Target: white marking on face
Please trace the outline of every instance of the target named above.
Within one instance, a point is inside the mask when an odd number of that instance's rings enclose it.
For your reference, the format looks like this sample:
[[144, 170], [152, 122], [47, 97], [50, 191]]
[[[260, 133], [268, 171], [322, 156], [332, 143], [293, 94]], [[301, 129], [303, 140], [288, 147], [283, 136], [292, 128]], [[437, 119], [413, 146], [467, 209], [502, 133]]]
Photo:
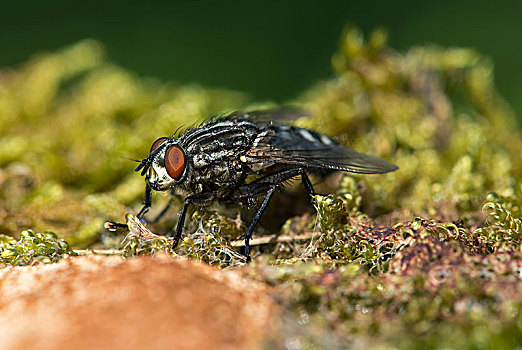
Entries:
[[148, 180], [151, 186], [162, 191], [166, 190], [171, 187], [174, 186], [175, 180], [169, 176], [167, 172], [165, 167], [160, 166], [155, 163], [153, 163], [149, 169]]
[[153, 160], [148, 172], [147, 179], [150, 185], [157, 190], [163, 191], [170, 188], [175, 185], [175, 180], [171, 177], [168, 174], [165, 167], [159, 164], [159, 159], [164, 159], [166, 151], [165, 147]]

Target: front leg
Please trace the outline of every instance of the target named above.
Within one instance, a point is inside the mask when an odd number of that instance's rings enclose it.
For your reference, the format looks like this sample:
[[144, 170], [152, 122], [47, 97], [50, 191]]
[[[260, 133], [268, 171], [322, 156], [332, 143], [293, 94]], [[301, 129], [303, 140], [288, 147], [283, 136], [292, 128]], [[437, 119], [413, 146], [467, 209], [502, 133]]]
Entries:
[[152, 189], [149, 185], [148, 182], [146, 185], [144, 202], [143, 203], [144, 205], [136, 217], [139, 219], [141, 219], [147, 212], [151, 206], [152, 193]]
[[172, 250], [177, 246], [181, 237], [182, 232], [185, 219], [188, 208], [190, 204], [201, 206], [205, 206], [210, 204], [214, 201], [215, 197], [214, 193], [210, 192], [205, 192], [207, 193], [202, 193], [190, 196], [185, 198], [185, 201], [182, 209], [180, 215], [176, 228], [174, 242], [172, 246]]
[[[144, 206], [142, 208], [136, 216], [138, 220], [142, 220], [143, 217], [148, 211], [151, 206], [152, 192], [152, 190], [148, 183], [146, 185], [144, 203], [143, 201]], [[104, 227], [110, 231], [114, 231], [118, 228], [128, 228], [128, 225], [126, 224], [121, 223], [112, 221], [107, 221], [104, 225]]]
[[160, 220], [166, 213], [170, 207], [173, 201], [172, 196], [170, 198], [168, 202], [165, 206], [156, 217], [150, 220], [147, 220], [143, 217], [148, 211], [151, 206], [151, 203], [152, 191], [151, 187], [147, 184], [146, 186], [145, 195], [144, 205], [143, 207], [137, 215], [137, 218], [143, 222], [149, 224], [153, 224]]

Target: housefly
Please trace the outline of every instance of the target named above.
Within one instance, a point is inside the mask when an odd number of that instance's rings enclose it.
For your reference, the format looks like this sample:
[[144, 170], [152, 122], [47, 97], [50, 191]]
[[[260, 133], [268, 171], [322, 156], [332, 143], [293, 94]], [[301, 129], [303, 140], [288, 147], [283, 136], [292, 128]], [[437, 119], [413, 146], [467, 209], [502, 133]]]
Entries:
[[[278, 120], [284, 112], [260, 113], [235, 112], [226, 116], [207, 121], [176, 136], [158, 138], [152, 145], [148, 156], [134, 169], [146, 177], [146, 184], [144, 205], [137, 216], [141, 219], [151, 206], [152, 191], [170, 191], [174, 194], [184, 195], [185, 199], [174, 234], [174, 249], [180, 240], [187, 211], [190, 205], [199, 206], [207, 206], [215, 201], [249, 206], [253, 206], [259, 197], [263, 199], [245, 233], [240, 239], [244, 239], [246, 259], [250, 261], [250, 247], [249, 242], [256, 226], [274, 193], [288, 181], [299, 176], [308, 194], [314, 197], [315, 191], [307, 174], [315, 172], [325, 173], [340, 171], [363, 174], [377, 174], [390, 172], [399, 168], [395, 165], [379, 158], [359, 153], [349, 148], [340, 145], [329, 137], [304, 128], [282, 124], [258, 118], [261, 113], [267, 119]], [[168, 209], [167, 205], [158, 218]]]

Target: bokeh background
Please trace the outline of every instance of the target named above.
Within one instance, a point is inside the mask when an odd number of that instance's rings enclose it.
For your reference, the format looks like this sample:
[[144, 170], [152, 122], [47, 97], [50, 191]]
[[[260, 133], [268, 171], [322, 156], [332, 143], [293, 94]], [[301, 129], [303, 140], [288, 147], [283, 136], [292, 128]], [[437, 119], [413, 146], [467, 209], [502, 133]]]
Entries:
[[58, 0], [32, 1], [3, 3], [0, 13], [0, 66], [11, 66], [24, 61], [35, 52], [61, 48], [85, 38], [95, 38], [105, 45], [111, 61], [143, 76], [182, 83], [195, 82], [202, 85], [229, 88], [249, 93], [253, 100], [283, 102], [296, 96], [319, 79], [327, 79], [332, 74], [330, 61], [342, 29], [347, 23], [355, 25], [367, 33], [377, 28], [383, 28], [389, 32], [389, 46], [398, 49], [429, 43], [451, 46], [472, 47], [491, 58], [495, 66], [495, 80], [499, 90], [516, 112], [520, 124], [522, 112], [522, 100], [518, 97], [522, 88], [522, 44], [518, 36], [522, 31], [522, 2], [514, 0], [491, 1], [471, 0], [424, 2], [408, 0], [386, 1], [267, 1], [249, 2], [233, 0], [215, 2], [205, 1], [72, 1]]

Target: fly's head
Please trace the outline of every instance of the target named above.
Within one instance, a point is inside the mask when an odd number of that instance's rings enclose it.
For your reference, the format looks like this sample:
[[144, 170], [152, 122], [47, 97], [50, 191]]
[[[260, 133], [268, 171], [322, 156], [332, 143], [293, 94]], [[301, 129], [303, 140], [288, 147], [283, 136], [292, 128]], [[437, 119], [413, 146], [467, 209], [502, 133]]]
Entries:
[[153, 190], [160, 191], [165, 191], [183, 182], [187, 177], [188, 170], [189, 166], [184, 148], [178, 142], [167, 137], [161, 137], [152, 144], [149, 155], [139, 164], [135, 171], [141, 171], [141, 175], [146, 175], [146, 181]]

